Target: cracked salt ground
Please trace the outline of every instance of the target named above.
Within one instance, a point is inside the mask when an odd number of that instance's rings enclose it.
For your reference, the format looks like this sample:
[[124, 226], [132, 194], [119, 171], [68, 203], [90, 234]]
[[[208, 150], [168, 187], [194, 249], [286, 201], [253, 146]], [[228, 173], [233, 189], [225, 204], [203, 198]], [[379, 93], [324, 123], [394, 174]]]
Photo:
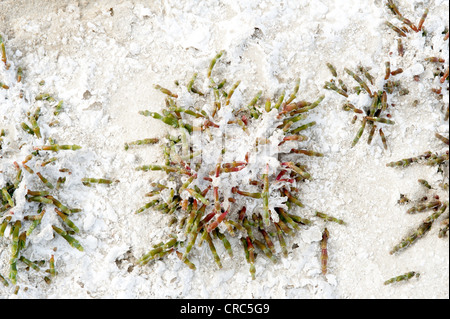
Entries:
[[[437, 238], [438, 227], [433, 229], [412, 247], [396, 256], [389, 255], [389, 251], [422, 217], [413, 220], [405, 218], [405, 207], [397, 204], [400, 194], [421, 195], [421, 189], [416, 179], [425, 177], [431, 185], [438, 185], [444, 177], [432, 167], [418, 165], [402, 169], [387, 168], [385, 163], [443, 148], [434, 136], [435, 131], [448, 136], [448, 126], [442, 120], [441, 103], [448, 103], [448, 91], [443, 91], [442, 102], [430, 93], [431, 66], [414, 59], [424, 54], [420, 38], [410, 42], [404, 41], [406, 51], [402, 62], [393, 55], [392, 65], [403, 63], [406, 71], [401, 76], [413, 89], [396, 107], [392, 115], [396, 125], [386, 131], [389, 145], [387, 152], [376, 138], [369, 147], [363, 138], [354, 148], [349, 148], [358, 128], [351, 125], [349, 114], [341, 109], [343, 101], [335, 92], [323, 90], [323, 83], [331, 77], [325, 62], [331, 62], [341, 70], [346, 67], [356, 70], [359, 63], [379, 73], [389, 51], [396, 51], [395, 34], [383, 25], [389, 16], [383, 1], [198, 1], [154, 1], [150, 3], [123, 0], [90, 2], [85, 0], [37, 4], [33, 2], [5, 0], [0, 3], [0, 32], [6, 38], [8, 58], [24, 68], [24, 83], [30, 96], [40, 94], [39, 81], [45, 80], [46, 88], [64, 101], [65, 108], [56, 131], [60, 140], [77, 141], [86, 153], [75, 160], [80, 176], [104, 176], [121, 181], [109, 187], [97, 187], [71, 194], [74, 199], [83, 196], [83, 213], [78, 220], [84, 253], [58, 244], [56, 264], [58, 274], [49, 286], [25, 271], [20, 276], [21, 288], [16, 295], [12, 288], [0, 285], [0, 298], [420, 298], [449, 298], [449, 272], [448, 239]], [[151, 181], [164, 175], [156, 172], [145, 176], [135, 171], [136, 166], [160, 162], [162, 154], [158, 147], [148, 147], [123, 151], [123, 143], [147, 137], [164, 137], [170, 130], [167, 126], [139, 115], [140, 110], [160, 111], [163, 100], [153, 84], [174, 88], [173, 79], [186, 83], [195, 71], [206, 70], [211, 57], [222, 49], [226, 49], [227, 73], [244, 84], [236, 94], [261, 89], [265, 96], [275, 96], [283, 89], [289, 90], [297, 77], [301, 79], [299, 95], [309, 101], [322, 94], [327, 95], [310, 119], [317, 122], [309, 137], [315, 149], [326, 155], [318, 161], [306, 159], [313, 180], [302, 185], [302, 199], [307, 213], [322, 211], [346, 221], [347, 225], [326, 223], [330, 233], [329, 246], [328, 275], [321, 275], [320, 244], [323, 224], [318, 224], [301, 231], [288, 240], [289, 254], [275, 265], [263, 258], [256, 258], [256, 280], [251, 280], [245, 258], [227, 258], [225, 250], [218, 250], [224, 267], [218, 271], [205, 245], [191, 253], [197, 269], [193, 272], [174, 255], [143, 267], [136, 266], [136, 261], [155, 244], [170, 235], [165, 216], [149, 212], [139, 215], [132, 214], [139, 207]], [[435, 0], [428, 3], [430, 9], [425, 25], [429, 33], [436, 36], [434, 48], [449, 49], [436, 41], [439, 28], [448, 27], [448, 1]], [[396, 2], [408, 18], [418, 22], [423, 12], [423, 1], [401, 1]], [[383, 286], [385, 280], [411, 270], [421, 272], [420, 278], [392, 286]], [[0, 241], [0, 274], [8, 273], [9, 247]], [[238, 241], [230, 241], [235, 255], [242, 253]], [[421, 82], [410, 81], [407, 76], [421, 72]], [[10, 118], [1, 117], [0, 128], [9, 128]], [[410, 107], [416, 99], [420, 101], [420, 108]]]

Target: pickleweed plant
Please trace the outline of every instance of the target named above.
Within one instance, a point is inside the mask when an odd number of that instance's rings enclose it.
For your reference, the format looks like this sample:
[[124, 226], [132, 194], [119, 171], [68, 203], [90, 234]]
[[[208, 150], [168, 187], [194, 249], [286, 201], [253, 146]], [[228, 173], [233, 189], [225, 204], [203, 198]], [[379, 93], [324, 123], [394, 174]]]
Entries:
[[236, 95], [241, 81], [228, 82], [212, 72], [215, 66], [225, 53], [221, 51], [211, 61], [204, 77], [194, 74], [185, 87], [177, 83], [176, 91], [158, 85], [154, 87], [165, 95], [165, 104], [161, 112], [143, 111], [139, 114], [160, 120], [175, 129], [176, 134], [170, 134], [164, 138], [148, 138], [128, 143], [124, 147], [129, 150], [131, 145], [159, 144], [163, 151], [163, 163], [138, 166], [139, 171], [163, 171], [166, 176], [152, 184], [152, 188], [147, 195], [149, 201], [135, 212], [140, 213], [147, 210], [155, 210], [171, 216], [172, 234], [169, 240], [156, 245], [138, 261], [142, 265], [173, 253], [191, 268], [196, 267], [190, 259], [194, 247], [199, 246], [206, 242], [218, 267], [222, 267], [221, 260], [216, 248], [217, 241], [222, 243], [229, 255], [233, 256], [230, 241], [233, 237], [240, 240], [253, 279], [255, 279], [255, 258], [262, 255], [275, 262], [280, 251], [287, 256], [286, 238], [302, 227], [306, 227], [313, 222], [301, 211], [304, 206], [300, 199], [302, 182], [311, 181], [312, 177], [304, 161], [304, 157], [320, 157], [324, 155], [304, 146], [309, 137], [306, 132], [315, 125], [315, 121], [307, 121], [309, 114], [323, 101], [324, 95], [311, 102], [297, 99], [300, 83], [298, 79], [289, 95], [284, 90], [276, 99], [264, 98], [261, 90], [246, 100], [247, 90]]

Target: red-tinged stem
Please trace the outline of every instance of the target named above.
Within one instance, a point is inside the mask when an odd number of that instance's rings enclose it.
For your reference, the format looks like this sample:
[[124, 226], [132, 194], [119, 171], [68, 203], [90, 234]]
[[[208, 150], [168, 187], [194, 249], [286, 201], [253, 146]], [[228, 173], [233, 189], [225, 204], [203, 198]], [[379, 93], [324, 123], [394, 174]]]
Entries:
[[199, 231], [215, 216], [215, 212], [212, 212], [210, 213], [206, 216], [205, 217], [203, 220], [201, 220], [198, 226], [197, 231]]
[[298, 167], [292, 162], [285, 162], [281, 163], [282, 166], [286, 166], [293, 170], [294, 171], [302, 177], [306, 179], [310, 179], [311, 177], [308, 173], [299, 167]]
[[418, 31], [421, 31], [424, 23], [429, 11], [428, 9], [429, 8], [425, 9], [424, 13], [421, 18], [418, 25], [416, 33]]
[[200, 194], [204, 197], [205, 197], [207, 193], [208, 193], [211, 188], [211, 185], [210, 185]]
[[[249, 253], [252, 249], [254, 252], [254, 247], [249, 236], [247, 236], [246, 239], [248, 247]], [[250, 262], [254, 262], [254, 259], [250, 258]]]
[[196, 199], [194, 199], [193, 202], [192, 207], [192, 211], [196, 212], [198, 208], [198, 203]]
[[[232, 168], [248, 164], [245, 162], [235, 162], [237, 161], [230, 163], [226, 163], [222, 164], [222, 167], [225, 168]], [[216, 177], [218, 177], [218, 174], [216, 169]]]
[[207, 231], [208, 232], [210, 232], [216, 228], [225, 218], [228, 213], [228, 210], [221, 214], [220, 214], [218, 218], [212, 223], [208, 226]]
[[280, 181], [281, 177], [288, 171], [285, 170], [281, 170], [283, 171], [279, 171], [281, 172], [277, 175], [276, 180], [276, 181]]
[[243, 165], [238, 167], [224, 168], [223, 172], [224, 171], [225, 173], [236, 172], [237, 172], [247, 167], [247, 165]]
[[298, 140], [303, 141], [307, 139], [307, 137], [302, 135], [292, 135], [288, 136], [285, 136], [283, 139], [283, 141], [289, 141]]
[[284, 102], [283, 105], [282, 110], [277, 117], [279, 119], [285, 114], [293, 111], [299, 108], [302, 108], [310, 104], [311, 103], [309, 103], [305, 101], [300, 101], [296, 103], [287, 104], [287, 106]]
[[210, 127], [211, 126], [217, 128], [221, 127], [220, 126], [216, 124], [209, 120], [206, 120], [203, 126], [206, 128], [206, 127]]
[[296, 180], [292, 179], [280, 179], [276, 181], [279, 182], [285, 182], [292, 183]]
[[448, 66], [447, 68], [444, 73], [444, 74], [440, 80], [441, 83], [444, 83], [447, 78], [449, 77], [449, 71], [450, 73], [449, 68]]
[[180, 164], [183, 165], [186, 170], [187, 170], [189, 175], [191, 176], [192, 175], [191, 171], [192, 171], [189, 165], [188, 165], [183, 161], [181, 161]]
[[242, 191], [240, 191], [237, 187], [233, 187], [232, 189], [232, 193], [237, 193], [243, 196], [246, 196], [254, 198], [261, 198], [261, 193], [253, 193]]
[[220, 159], [219, 163], [216, 164], [215, 172], [215, 176], [216, 178], [219, 177], [220, 171], [220, 164], [221, 160]]
[[244, 219], [246, 211], [246, 207], [244, 206], [239, 213], [239, 220], [242, 221]]

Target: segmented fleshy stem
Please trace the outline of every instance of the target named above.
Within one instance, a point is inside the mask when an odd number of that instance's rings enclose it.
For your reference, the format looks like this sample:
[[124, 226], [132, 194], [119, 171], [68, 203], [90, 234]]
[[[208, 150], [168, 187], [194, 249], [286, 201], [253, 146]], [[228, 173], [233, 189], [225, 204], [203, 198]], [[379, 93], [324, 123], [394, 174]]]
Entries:
[[412, 271], [401, 275], [397, 276], [389, 279], [384, 282], [384, 285], [386, 285], [397, 282], [404, 281], [408, 280], [415, 276], [419, 278], [420, 274], [415, 272], [416, 271]]
[[346, 91], [341, 88], [340, 88], [333, 82], [326, 81], [324, 87], [324, 88], [329, 90], [333, 90], [339, 94], [345, 97], [348, 97], [348, 95]]
[[222, 242], [230, 257], [233, 257], [233, 253], [231, 247], [231, 245], [224, 234], [223, 234], [217, 229], [215, 229], [214, 232], [215, 236], [217, 236]]
[[446, 210], [448, 205], [444, 203], [439, 210], [431, 215], [425, 220], [420, 224], [418, 228], [407, 236], [397, 245], [390, 251], [390, 254], [393, 254], [408, 247], [424, 236], [430, 229], [434, 221]]
[[57, 152], [61, 150], [76, 150], [81, 149], [81, 146], [75, 145], [61, 145], [55, 144], [53, 145], [46, 145], [42, 146], [34, 147], [34, 150], [49, 151]]
[[217, 61], [217, 60], [221, 58], [225, 51], [223, 50], [218, 53], [217, 54], [211, 61], [207, 72], [207, 78], [210, 78], [211, 76], [212, 71]]
[[411, 207], [407, 212], [409, 214], [417, 213], [418, 212], [422, 212], [426, 210], [431, 209], [438, 207], [442, 204], [441, 201], [437, 200], [436, 200], [425, 203], [420, 203], [415, 206]]
[[206, 239], [207, 241], [212, 254], [213, 254], [214, 259], [219, 268], [222, 268], [222, 264], [221, 263], [220, 258], [218, 255], [212, 239], [210, 235], [206, 230], [204, 233], [205, 235], [206, 233]]
[[278, 223], [275, 223], [276, 231], [278, 239], [279, 240], [283, 255], [285, 256], [283, 257], [287, 257], [288, 253], [285, 240], [283, 236], [283, 232], [281, 228]]
[[320, 243], [321, 251], [321, 266], [322, 274], [325, 275], [326, 275], [327, 271], [328, 257], [328, 252], [327, 245], [329, 237], [329, 232], [326, 227], [322, 234], [322, 239]]
[[352, 76], [355, 81], [358, 82], [361, 87], [372, 97], [372, 93], [367, 84], [356, 74], [350, 70], [346, 68], [345, 67], [345, 71], [351, 76]]
[[413, 163], [419, 162], [420, 160], [424, 160], [429, 159], [432, 155], [432, 153], [428, 151], [428, 152], [425, 153], [416, 157], [413, 157], [404, 159], [397, 161], [387, 163], [386, 166], [390, 167], [394, 167], [399, 166], [405, 167], [412, 164]]
[[367, 119], [365, 118], [363, 118], [362, 124], [355, 137], [352, 143], [351, 147], [354, 147], [358, 142], [364, 131], [366, 125]]
[[263, 181], [264, 183], [262, 195], [263, 203], [263, 221], [266, 226], [268, 226], [270, 222], [269, 200], [269, 176], [268, 178], [269, 172], [269, 164], [266, 164], [266, 165], [263, 176]]
[[381, 123], [392, 125], [396, 123], [395, 122], [391, 120], [383, 118], [378, 117], [366, 116], [368, 117], [364, 117], [369, 121], [375, 121]]
[[406, 37], [405, 31], [404, 33], [402, 30], [395, 26], [391, 23], [387, 21], [386, 20], [386, 25], [396, 32], [399, 36], [404, 37]]
[[52, 225], [53, 230], [62, 237], [73, 247], [79, 250], [80, 251], [84, 251], [83, 247], [80, 245], [78, 241], [67, 233], [67, 232], [60, 228], [56, 226]]
[[326, 64], [328, 68], [334, 77], [337, 77], [337, 73], [335, 68], [331, 63], [327, 62]]
[[9, 277], [14, 285], [15, 283], [16, 285], [17, 271], [17, 261], [19, 257], [19, 253], [21, 248], [21, 246], [19, 243], [19, 232], [22, 225], [20, 220], [17, 220], [14, 224], [12, 232], [11, 256], [10, 261], [10, 270]]
[[316, 211], [316, 216], [320, 218], [326, 220], [324, 221], [329, 221], [337, 223], [343, 225], [345, 225], [345, 222], [342, 220], [326, 214], [325, 213], [317, 212]]
[[443, 136], [438, 133], [435, 133], [436, 138], [437, 138], [443, 142], [444, 143], [448, 145], [449, 145], [449, 138], [447, 138]]
[[399, 37], [397, 40], [397, 47], [398, 55], [401, 57], [405, 56], [404, 55], [404, 47], [402, 41], [401, 37], [400, 39]]
[[380, 137], [381, 137], [384, 148], [386, 150], [388, 149], [387, 142], [385, 135], [381, 127], [379, 130]]

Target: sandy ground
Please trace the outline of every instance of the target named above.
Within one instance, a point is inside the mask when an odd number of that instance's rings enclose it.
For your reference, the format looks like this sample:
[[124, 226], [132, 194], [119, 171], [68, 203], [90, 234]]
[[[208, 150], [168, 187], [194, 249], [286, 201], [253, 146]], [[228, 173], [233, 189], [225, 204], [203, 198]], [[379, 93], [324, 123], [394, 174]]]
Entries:
[[[101, 176], [121, 181], [108, 187], [76, 188], [66, 197], [84, 209], [75, 221], [81, 228], [79, 239], [85, 248], [84, 253], [71, 249], [64, 241], [44, 245], [47, 250], [58, 246], [55, 256], [58, 274], [50, 286], [31, 271], [19, 273], [20, 290], [14, 295], [14, 287], [0, 285], [0, 298], [406, 298], [449, 298], [449, 238], [438, 238], [439, 226], [434, 226], [428, 234], [411, 247], [398, 255], [390, 255], [389, 250], [424, 219], [424, 214], [406, 215], [407, 207], [396, 204], [402, 193], [413, 199], [437, 193], [448, 202], [448, 193], [438, 186], [448, 175], [448, 163], [443, 175], [434, 167], [416, 164], [404, 169], [386, 167], [386, 163], [432, 151], [441, 152], [448, 148], [434, 137], [436, 131], [448, 137], [448, 122], [443, 121], [442, 105], [448, 105], [448, 91], [444, 90], [443, 102], [429, 92], [433, 85], [430, 66], [422, 59], [436, 53], [429, 47], [448, 49], [448, 42], [439, 44], [444, 28], [448, 26], [449, 1], [428, 1], [429, 12], [425, 25], [433, 40], [425, 45], [412, 33], [405, 41], [406, 54], [402, 60], [396, 56], [396, 34], [383, 24], [387, 20], [399, 23], [387, 11], [383, 1], [153, 1], [49, 1], [0, 1], [0, 33], [5, 39], [9, 60], [25, 69], [23, 88], [31, 97], [46, 90], [66, 102], [60, 125], [47, 130], [66, 143], [83, 145], [83, 149], [67, 161], [73, 161], [79, 176]], [[282, 89], [290, 90], [297, 77], [301, 79], [299, 97], [311, 101], [324, 93], [325, 99], [312, 115], [317, 124], [310, 132], [309, 145], [326, 155], [322, 158], [306, 158], [313, 180], [304, 185], [302, 196], [306, 215], [321, 211], [345, 220], [347, 225], [329, 224], [329, 272], [325, 277], [320, 273], [319, 240], [324, 224], [319, 222], [288, 239], [289, 255], [274, 265], [263, 258], [256, 259], [257, 278], [252, 281], [238, 241], [232, 242], [236, 257], [231, 260], [221, 249], [223, 268], [218, 270], [205, 246], [194, 251], [197, 270], [191, 271], [174, 256], [140, 267], [134, 263], [155, 244], [169, 235], [168, 219], [152, 211], [137, 216], [133, 212], [145, 202], [144, 195], [149, 189], [149, 183], [162, 175], [135, 171], [138, 165], [159, 162], [162, 153], [157, 146], [134, 148], [124, 152], [124, 142], [150, 137], [163, 137], [169, 130], [161, 122], [139, 115], [140, 110], [158, 111], [164, 102], [162, 94], [152, 87], [157, 83], [174, 90], [174, 79], [186, 84], [194, 72], [205, 73], [212, 56], [225, 49], [222, 68], [226, 78], [242, 80], [240, 91], [251, 97], [260, 89], [268, 96], [274, 96]], [[359, 64], [369, 67], [376, 79], [382, 79], [389, 51], [393, 70], [400, 66], [406, 71], [399, 77], [411, 93], [398, 99], [391, 115], [396, 124], [385, 128], [389, 149], [384, 151], [379, 135], [367, 146], [367, 132], [354, 148], [350, 147], [359, 125], [351, 125], [352, 114], [341, 109], [346, 99], [322, 86], [331, 77], [325, 62], [332, 62], [343, 77], [345, 68], [356, 69]], [[405, 15], [418, 22], [425, 8], [424, 1], [397, 1]], [[420, 272], [420, 278], [388, 286], [382, 285], [385, 280], [412, 270]], [[7, 274], [9, 249], [0, 239], [0, 273]], [[419, 64], [423, 66], [420, 84], [412, 81]], [[416, 181], [425, 178], [434, 188], [428, 192]], [[12, 119], [5, 116], [0, 124], [12, 126]], [[365, 103], [362, 98], [354, 103]]]

